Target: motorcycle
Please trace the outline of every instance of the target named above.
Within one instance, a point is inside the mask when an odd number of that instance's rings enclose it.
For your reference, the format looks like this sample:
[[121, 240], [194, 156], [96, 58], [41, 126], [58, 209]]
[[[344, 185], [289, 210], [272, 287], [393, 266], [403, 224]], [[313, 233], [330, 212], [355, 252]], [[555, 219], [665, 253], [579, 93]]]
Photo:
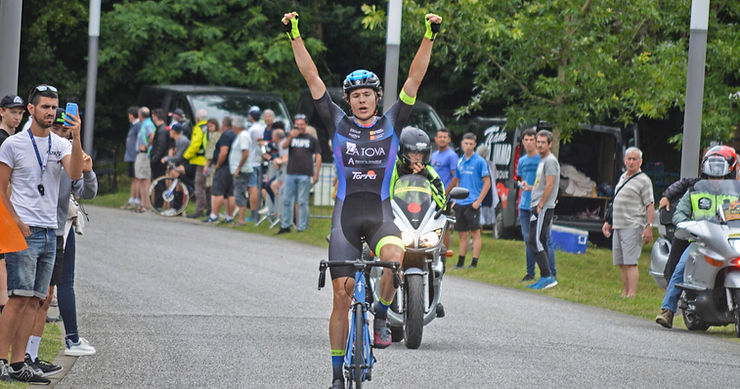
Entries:
[[[428, 324], [435, 318], [444, 314], [440, 303], [442, 278], [445, 272], [447, 248], [443, 244], [443, 238], [447, 230], [454, 222], [454, 218], [444, 214], [442, 209], [437, 210], [431, 195], [431, 185], [427, 179], [422, 176], [413, 174], [400, 177], [395, 185], [393, 198], [391, 202], [395, 223], [401, 231], [401, 236], [406, 248], [403, 263], [401, 269], [403, 274], [394, 299], [388, 311], [388, 316], [393, 341], [398, 342], [405, 339], [406, 348], [417, 349], [421, 343], [423, 332], [423, 326]], [[375, 302], [379, 301], [380, 282], [382, 268], [374, 268], [369, 279]], [[468, 189], [456, 187], [452, 189], [447, 200], [448, 204], [453, 199], [465, 199], [468, 195]]]
[[[686, 221], [678, 224], [675, 234], [677, 238], [693, 241], [690, 246], [683, 282], [676, 285], [683, 290], [678, 305], [682, 310], [685, 325], [689, 330], [704, 331], [711, 326], [723, 326], [734, 322], [736, 335], [740, 338], [740, 202], [737, 198], [740, 194], [740, 181], [734, 180], [711, 181], [705, 180], [696, 183], [693, 188], [698, 192], [709, 193], [714, 201], [721, 202], [713, 219]], [[705, 199], [700, 199], [697, 204], [700, 209]]]
[[657, 214], [655, 220], [659, 220], [658, 229], [659, 236], [655, 241], [651, 250], [651, 259], [649, 269], [649, 273], [657, 284], [665, 290], [670, 279], [666, 279], [665, 270], [672, 245], [673, 237], [675, 233], [676, 227], [671, 220], [675, 204], [671, 204], [671, 212], [664, 209], [660, 210]]

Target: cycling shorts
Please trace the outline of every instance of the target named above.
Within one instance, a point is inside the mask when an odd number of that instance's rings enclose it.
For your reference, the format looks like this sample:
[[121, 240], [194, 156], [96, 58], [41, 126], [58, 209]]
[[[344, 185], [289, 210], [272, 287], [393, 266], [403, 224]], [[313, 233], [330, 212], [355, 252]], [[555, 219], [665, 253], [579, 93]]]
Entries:
[[[404, 249], [400, 234], [400, 229], [394, 224], [391, 205], [389, 199], [381, 201], [378, 194], [367, 192], [361, 192], [348, 195], [343, 201], [337, 197], [333, 214], [329, 250], [329, 261], [346, 260], [352, 260], [360, 258], [362, 251], [362, 242], [363, 236], [372, 251], [379, 255], [380, 248], [386, 244], [394, 244]], [[354, 277], [355, 269], [352, 267], [330, 267], [332, 279], [343, 277]]]

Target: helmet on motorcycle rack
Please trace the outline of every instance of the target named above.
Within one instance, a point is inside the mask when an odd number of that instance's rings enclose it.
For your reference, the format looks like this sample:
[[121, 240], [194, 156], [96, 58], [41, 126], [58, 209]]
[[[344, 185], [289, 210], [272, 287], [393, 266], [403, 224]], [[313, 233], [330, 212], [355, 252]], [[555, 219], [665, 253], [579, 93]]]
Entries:
[[422, 158], [421, 162], [424, 164], [429, 164], [431, 149], [431, 144], [429, 136], [422, 130], [418, 128], [410, 126], [406, 126], [402, 131], [400, 137], [400, 148], [399, 157], [404, 164], [407, 165], [411, 162], [409, 154], [413, 152], [422, 154]]
[[362, 69], [358, 69], [347, 75], [343, 82], [343, 89], [345, 97], [348, 101], [349, 97], [349, 93], [353, 90], [363, 88], [370, 88], [374, 90], [379, 99], [382, 95], [382, 89], [379, 77], [374, 73], [370, 71]]
[[701, 169], [702, 175], [719, 178], [736, 179], [737, 155], [734, 148], [724, 145], [712, 146], [705, 154], [702, 160]]

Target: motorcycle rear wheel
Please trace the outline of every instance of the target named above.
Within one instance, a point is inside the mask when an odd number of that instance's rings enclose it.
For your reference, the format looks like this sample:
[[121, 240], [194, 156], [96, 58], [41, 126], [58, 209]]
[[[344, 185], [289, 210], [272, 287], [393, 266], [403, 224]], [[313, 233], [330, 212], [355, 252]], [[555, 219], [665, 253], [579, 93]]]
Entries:
[[709, 324], [703, 321], [696, 316], [696, 314], [685, 309], [683, 311], [683, 316], [684, 322], [688, 330], [693, 331], [706, 331], [710, 326]]
[[418, 274], [406, 275], [406, 287], [407, 301], [405, 313], [405, 331], [406, 347], [410, 349], [418, 349], [421, 343], [423, 333], [424, 303], [423, 276]]

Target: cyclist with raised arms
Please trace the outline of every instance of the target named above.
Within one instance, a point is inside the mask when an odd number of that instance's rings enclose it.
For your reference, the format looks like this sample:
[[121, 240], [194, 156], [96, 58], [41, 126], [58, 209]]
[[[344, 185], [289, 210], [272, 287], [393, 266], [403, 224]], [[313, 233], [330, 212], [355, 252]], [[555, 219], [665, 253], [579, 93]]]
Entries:
[[[350, 106], [353, 116], [349, 117], [332, 101], [313, 61], [300, 36], [297, 12], [284, 14], [282, 22], [290, 39], [296, 63], [307, 83], [319, 115], [333, 138], [332, 142], [338, 174], [338, 188], [332, 223], [329, 252], [329, 260], [349, 260], [361, 257], [362, 237], [383, 261], [402, 261], [404, 248], [399, 229], [394, 225], [389, 196], [389, 186], [399, 143], [399, 134], [409, 116], [422, 80], [428, 68], [434, 39], [437, 35], [442, 18], [433, 14], [425, 15], [426, 33], [410, 67], [408, 76], [397, 100], [384, 116], [377, 116], [377, 110], [382, 91], [379, 78], [371, 71], [357, 70], [349, 74], [343, 82], [344, 96]], [[354, 283], [352, 267], [332, 267], [333, 305], [329, 329], [333, 370], [333, 388], [344, 388], [342, 366], [348, 329], [348, 315]], [[387, 321], [387, 310], [395, 294], [391, 271], [384, 268], [380, 288], [380, 303], [375, 313], [374, 326], [374, 348], [384, 348], [391, 344], [391, 336]]]

